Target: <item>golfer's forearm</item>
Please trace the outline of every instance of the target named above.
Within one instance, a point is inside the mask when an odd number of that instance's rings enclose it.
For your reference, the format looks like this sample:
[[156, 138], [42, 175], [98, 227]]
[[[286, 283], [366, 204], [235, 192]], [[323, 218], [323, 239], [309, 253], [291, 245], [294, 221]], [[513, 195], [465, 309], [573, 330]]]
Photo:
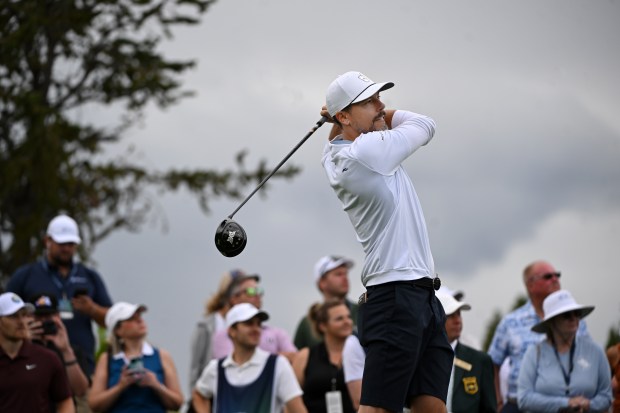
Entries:
[[389, 109], [391, 110], [385, 110], [385, 114], [386, 113], [384, 118], [387, 125], [389, 129], [392, 129], [392, 121], [394, 114], [397, 111], [395, 110]]
[[334, 123], [328, 137], [329, 142], [330, 141], [334, 138], [342, 133], [342, 129], [339, 124]]

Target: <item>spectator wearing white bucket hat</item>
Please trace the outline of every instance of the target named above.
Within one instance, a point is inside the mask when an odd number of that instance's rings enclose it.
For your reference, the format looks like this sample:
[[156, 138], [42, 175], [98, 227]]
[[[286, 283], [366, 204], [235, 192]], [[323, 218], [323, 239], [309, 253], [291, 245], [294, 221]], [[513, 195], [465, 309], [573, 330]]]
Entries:
[[125, 302], [118, 302], [112, 306], [106, 314], [105, 321], [108, 332], [109, 351], [100, 356], [96, 368], [91, 391], [88, 398], [89, 404], [94, 411], [147, 413], [177, 410], [182, 406], [183, 398], [174, 363], [169, 353], [163, 349], [151, 346], [146, 340], [148, 329], [141, 315], [148, 309], [143, 305], [138, 305]]
[[532, 327], [532, 331], [545, 334], [547, 338], [537, 345], [529, 347], [522, 362], [518, 382], [518, 404], [520, 409], [524, 411], [545, 413], [568, 412], [606, 412], [611, 404], [611, 372], [603, 349], [591, 340], [590, 336], [578, 336], [579, 321], [593, 311], [594, 307], [578, 304], [567, 290], [559, 290], [549, 295], [543, 302], [544, 319]]

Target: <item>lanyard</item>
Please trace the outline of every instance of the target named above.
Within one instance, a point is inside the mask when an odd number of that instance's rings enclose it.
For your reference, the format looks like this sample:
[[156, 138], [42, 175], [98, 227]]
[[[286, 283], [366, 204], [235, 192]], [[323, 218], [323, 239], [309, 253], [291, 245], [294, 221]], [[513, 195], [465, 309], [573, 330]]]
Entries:
[[77, 265], [73, 264], [69, 273], [65, 280], [62, 280], [60, 274], [56, 275], [51, 269], [46, 259], [41, 259], [41, 264], [51, 278], [53, 282], [62, 294], [65, 299], [66, 297], [66, 293], [65, 289], [66, 285], [71, 279], [77, 271]]
[[566, 395], [569, 395], [570, 377], [574, 366], [573, 361], [575, 349], [575, 345], [576, 337], [572, 341], [570, 352], [569, 359], [569, 370], [570, 371], [566, 372], [560, 358], [557, 348], [554, 343], [553, 347], [556, 358], [561, 368], [564, 379], [566, 386]]

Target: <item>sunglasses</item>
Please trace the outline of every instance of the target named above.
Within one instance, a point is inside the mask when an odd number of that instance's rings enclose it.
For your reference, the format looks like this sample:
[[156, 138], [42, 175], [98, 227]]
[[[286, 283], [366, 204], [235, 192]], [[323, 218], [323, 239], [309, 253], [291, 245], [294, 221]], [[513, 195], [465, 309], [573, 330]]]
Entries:
[[239, 291], [238, 294], [244, 293], [249, 296], [251, 297], [258, 296], [263, 296], [264, 294], [264, 289], [261, 287], [249, 287]]
[[559, 279], [561, 276], [561, 272], [550, 272], [552, 273], [548, 273], [534, 277], [534, 280], [543, 279], [546, 281], [550, 280], [554, 277], [556, 277]]

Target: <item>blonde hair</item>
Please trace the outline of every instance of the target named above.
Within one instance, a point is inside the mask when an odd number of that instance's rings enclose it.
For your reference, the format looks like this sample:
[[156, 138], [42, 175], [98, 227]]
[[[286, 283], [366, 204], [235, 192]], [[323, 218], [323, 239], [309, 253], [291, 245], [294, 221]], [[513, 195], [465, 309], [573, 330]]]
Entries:
[[229, 289], [233, 279], [231, 272], [226, 272], [221, 278], [219, 283], [218, 290], [208, 300], [205, 307], [205, 316], [219, 311], [224, 308], [228, 305], [228, 297]]

